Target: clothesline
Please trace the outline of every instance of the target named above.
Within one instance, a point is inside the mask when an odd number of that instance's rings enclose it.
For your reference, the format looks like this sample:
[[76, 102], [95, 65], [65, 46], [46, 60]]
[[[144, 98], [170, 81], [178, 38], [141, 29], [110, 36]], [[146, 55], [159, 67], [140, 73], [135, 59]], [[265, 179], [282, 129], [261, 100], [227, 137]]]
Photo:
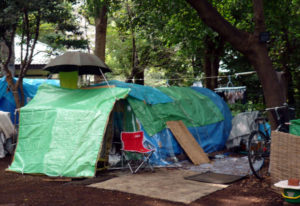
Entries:
[[[250, 72], [245, 72], [237, 73], [229, 75], [210, 76], [208, 77], [190, 77], [174, 78], [159, 78], [155, 79], [151, 78], [151, 80], [161, 81], [162, 80], [180, 80], [184, 79], [195, 80], [212, 79], [213, 78], [224, 78], [233, 77], [237, 78], [239, 76], [248, 75], [256, 73], [255, 71], [248, 71]], [[142, 79], [125, 79], [128, 80], [148, 80], [144, 78], [140, 78]]]

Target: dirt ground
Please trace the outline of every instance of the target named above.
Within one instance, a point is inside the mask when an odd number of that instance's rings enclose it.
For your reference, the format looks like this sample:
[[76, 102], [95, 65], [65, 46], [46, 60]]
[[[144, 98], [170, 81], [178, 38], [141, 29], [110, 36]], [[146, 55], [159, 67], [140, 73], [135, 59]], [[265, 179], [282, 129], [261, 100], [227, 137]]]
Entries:
[[[10, 156], [0, 160], [0, 206], [18, 206], [37, 205], [41, 206], [46, 205], [81, 205], [107, 205], [111, 206], [115, 205], [130, 206], [160, 206], [185, 205], [185, 204], [155, 199], [137, 195], [119, 192], [86, 187], [87, 184], [98, 182], [111, 178], [110, 172], [102, 172], [98, 174], [96, 178], [79, 180], [68, 182], [53, 182], [45, 181], [45, 176], [24, 175], [5, 171], [11, 160]], [[220, 191], [218, 191], [188, 204], [192, 206], [220, 205], [229, 206], [235, 205], [244, 206], [249, 205], [272, 206], [283, 205], [284, 202], [280, 195], [274, 192], [270, 188], [270, 178], [260, 181], [251, 176], [239, 181]]]

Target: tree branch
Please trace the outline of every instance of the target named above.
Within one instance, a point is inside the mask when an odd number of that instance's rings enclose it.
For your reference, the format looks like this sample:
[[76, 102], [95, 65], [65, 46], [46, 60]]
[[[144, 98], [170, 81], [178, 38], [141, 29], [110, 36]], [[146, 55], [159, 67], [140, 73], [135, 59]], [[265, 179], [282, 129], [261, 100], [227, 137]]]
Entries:
[[221, 35], [224, 39], [226, 41], [233, 45], [236, 49], [243, 53], [247, 52], [250, 48], [247, 46], [248, 42], [249, 37], [250, 39], [250, 34], [244, 31], [240, 30], [231, 25], [228, 21], [224, 19], [218, 11], [206, 0], [186, 0], [197, 12], [198, 14], [204, 22], [206, 24]]
[[22, 78], [24, 77], [32, 61], [34, 50], [39, 36], [40, 24], [40, 19], [41, 13], [39, 9], [37, 16], [36, 14], [36, 26], [34, 39], [30, 49], [30, 54], [26, 64], [22, 70]]
[[7, 48], [8, 48], [8, 56], [6, 60], [3, 64], [3, 68], [7, 75], [5, 75], [9, 78], [11, 77], [12, 79], [12, 74], [10, 70], [8, 69], [8, 65], [10, 61], [13, 54], [12, 53], [12, 44], [15, 36], [16, 28], [16, 24], [14, 24], [13, 26], [12, 24], [12, 29], [10, 34], [10, 38], [9, 40], [4, 36], [3, 35], [3, 39]]
[[255, 29], [254, 34], [257, 39], [260, 33], [261, 32], [266, 31], [265, 19], [264, 15], [263, 6], [263, 1], [261, 0], [253, 0], [253, 9], [254, 15]]

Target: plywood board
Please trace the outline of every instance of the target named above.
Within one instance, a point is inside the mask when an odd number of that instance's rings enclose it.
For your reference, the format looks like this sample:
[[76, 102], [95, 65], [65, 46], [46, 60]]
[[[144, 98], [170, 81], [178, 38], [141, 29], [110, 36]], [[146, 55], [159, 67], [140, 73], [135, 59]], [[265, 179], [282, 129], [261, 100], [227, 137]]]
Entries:
[[167, 124], [168, 127], [171, 131], [175, 137], [178, 142], [186, 153], [190, 159], [193, 163], [193, 164], [198, 165], [204, 163], [209, 163], [209, 159], [201, 147], [190, 132], [189, 131], [182, 121], [168, 121]]

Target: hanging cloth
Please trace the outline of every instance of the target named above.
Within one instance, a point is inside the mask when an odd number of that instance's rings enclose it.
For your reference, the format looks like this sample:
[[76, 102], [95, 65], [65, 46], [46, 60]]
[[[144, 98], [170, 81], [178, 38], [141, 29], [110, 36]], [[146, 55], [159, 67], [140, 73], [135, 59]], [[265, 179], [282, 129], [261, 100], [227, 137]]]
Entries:
[[227, 87], [221, 87], [217, 88], [216, 87], [214, 91], [219, 94], [222, 94], [222, 96], [225, 96], [226, 100], [229, 104], [233, 104], [236, 103], [237, 100], [242, 100], [244, 99], [244, 95], [246, 90], [246, 86], [241, 86], [235, 87], [231, 81], [231, 77], [229, 75], [228, 78], [228, 82], [226, 86]]

